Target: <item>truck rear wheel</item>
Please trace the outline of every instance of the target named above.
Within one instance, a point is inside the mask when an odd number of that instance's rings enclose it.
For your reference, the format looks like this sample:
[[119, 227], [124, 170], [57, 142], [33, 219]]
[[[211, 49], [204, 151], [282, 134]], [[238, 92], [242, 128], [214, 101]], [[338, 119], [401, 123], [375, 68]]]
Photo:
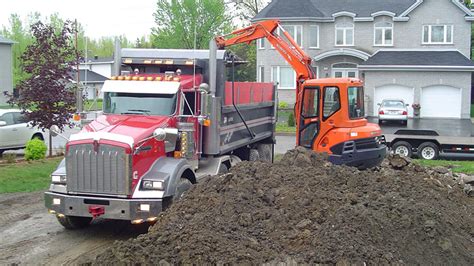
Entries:
[[259, 153], [257, 149], [250, 149], [249, 152], [249, 161], [257, 161], [261, 158], [260, 157]]
[[273, 154], [271, 153], [273, 153], [271, 144], [259, 144], [257, 147], [258, 152], [259, 156], [259, 160], [266, 162], [272, 162]]
[[61, 225], [67, 229], [73, 230], [78, 229], [84, 228], [90, 225], [91, 220], [92, 222], [92, 217], [87, 217], [67, 216], [61, 216], [63, 217], [56, 216], [58, 221]]
[[436, 160], [439, 156], [439, 150], [438, 146], [434, 143], [430, 142], [423, 142], [418, 148], [418, 156], [423, 159], [428, 160]]
[[405, 141], [399, 141], [392, 145], [392, 147], [393, 153], [399, 155], [403, 157], [412, 157], [413, 154], [412, 149], [412, 145], [409, 143]]

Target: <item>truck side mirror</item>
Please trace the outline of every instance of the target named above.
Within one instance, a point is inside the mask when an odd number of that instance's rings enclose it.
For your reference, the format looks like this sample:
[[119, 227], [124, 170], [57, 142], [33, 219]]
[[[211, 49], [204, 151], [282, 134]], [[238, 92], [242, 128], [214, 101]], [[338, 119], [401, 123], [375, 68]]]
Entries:
[[6, 126], [8, 124], [4, 121], [0, 121], [0, 127]]
[[56, 125], [54, 125], [50, 127], [50, 131], [53, 137], [54, 137], [60, 134], [61, 133], [59, 127]]

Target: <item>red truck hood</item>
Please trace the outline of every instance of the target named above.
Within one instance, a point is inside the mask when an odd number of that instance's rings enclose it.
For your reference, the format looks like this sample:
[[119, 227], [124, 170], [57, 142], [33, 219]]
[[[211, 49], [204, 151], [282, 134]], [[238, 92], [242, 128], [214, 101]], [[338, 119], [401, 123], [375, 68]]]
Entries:
[[87, 135], [96, 132], [100, 135], [121, 135], [131, 137], [135, 143], [136, 143], [152, 135], [153, 131], [157, 128], [162, 127], [168, 127], [171, 119], [171, 117], [133, 115], [103, 115], [84, 127], [78, 135], [86, 133]]

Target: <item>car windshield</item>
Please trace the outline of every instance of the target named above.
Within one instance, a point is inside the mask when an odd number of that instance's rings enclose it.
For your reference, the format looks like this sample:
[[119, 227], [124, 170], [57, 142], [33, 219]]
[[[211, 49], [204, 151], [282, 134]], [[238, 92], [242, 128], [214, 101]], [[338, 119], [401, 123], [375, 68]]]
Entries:
[[356, 119], [364, 117], [364, 94], [363, 87], [349, 87], [348, 90], [349, 111], [349, 115], [350, 119]]
[[158, 94], [136, 93], [105, 92], [104, 97], [104, 105], [103, 109], [105, 114], [127, 114], [150, 115], [170, 115], [174, 113], [176, 108], [176, 94]]
[[386, 100], [388, 101], [383, 101], [382, 105], [383, 107], [394, 108], [404, 108], [405, 106], [403, 102], [395, 100]]

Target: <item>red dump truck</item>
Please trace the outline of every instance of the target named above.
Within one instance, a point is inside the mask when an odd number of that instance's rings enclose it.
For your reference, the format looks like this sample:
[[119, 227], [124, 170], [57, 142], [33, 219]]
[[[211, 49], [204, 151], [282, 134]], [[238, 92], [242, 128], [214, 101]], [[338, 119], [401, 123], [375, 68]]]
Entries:
[[120, 54], [121, 74], [105, 82], [103, 89], [103, 114], [87, 125], [77, 134], [72, 135], [67, 142], [65, 157], [51, 177], [53, 181], [45, 195], [45, 204], [49, 212], [56, 215], [59, 222], [68, 229], [85, 227], [95, 218], [129, 220], [134, 224], [155, 221], [159, 213], [168, 207], [175, 200], [179, 199], [190, 186], [206, 176], [225, 172], [233, 165], [242, 160], [261, 160], [272, 161], [276, 115], [276, 93], [273, 83], [237, 82], [228, 79], [241, 61], [228, 51], [185, 50], [131, 49], [122, 49]]

